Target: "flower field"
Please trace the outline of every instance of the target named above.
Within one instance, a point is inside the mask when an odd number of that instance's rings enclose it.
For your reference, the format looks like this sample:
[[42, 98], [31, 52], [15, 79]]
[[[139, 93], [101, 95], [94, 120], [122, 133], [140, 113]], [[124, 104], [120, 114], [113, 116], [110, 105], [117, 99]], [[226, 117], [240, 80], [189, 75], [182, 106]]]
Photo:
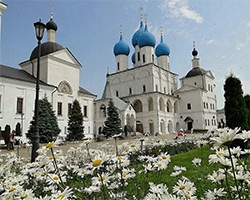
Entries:
[[[241, 131], [238, 129], [217, 129], [209, 132], [201, 136], [159, 140], [147, 138], [147, 137], [130, 142], [126, 142], [121, 145], [104, 145], [94, 149], [89, 149], [89, 141], [85, 141], [76, 148], [70, 148], [66, 154], [59, 150], [52, 149], [56, 144], [52, 142], [39, 149], [39, 155], [36, 162], [31, 163], [25, 158], [19, 158], [13, 153], [0, 156], [0, 199], [12, 200], [27, 199], [38, 200], [95, 199], [139, 199], [152, 200], [197, 199], [207, 199], [211, 200], [216, 199], [240, 199], [245, 200], [249, 199], [250, 193], [250, 164], [249, 153], [250, 131]], [[231, 143], [236, 139], [242, 140], [245, 145], [245, 150], [238, 147], [231, 147]]]

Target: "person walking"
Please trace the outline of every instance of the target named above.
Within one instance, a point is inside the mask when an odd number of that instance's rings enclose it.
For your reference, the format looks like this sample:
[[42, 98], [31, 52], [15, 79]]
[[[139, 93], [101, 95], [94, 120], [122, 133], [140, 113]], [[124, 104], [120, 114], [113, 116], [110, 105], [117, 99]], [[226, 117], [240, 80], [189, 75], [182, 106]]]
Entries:
[[8, 149], [10, 150], [14, 150], [14, 131], [12, 131], [9, 136], [9, 145]]

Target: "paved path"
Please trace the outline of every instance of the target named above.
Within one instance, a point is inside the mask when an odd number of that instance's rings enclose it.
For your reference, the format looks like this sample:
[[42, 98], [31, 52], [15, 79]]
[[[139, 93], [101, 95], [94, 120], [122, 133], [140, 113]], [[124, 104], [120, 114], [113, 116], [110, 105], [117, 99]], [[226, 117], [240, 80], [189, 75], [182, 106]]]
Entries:
[[[15, 148], [14, 152], [21, 157], [24, 157], [29, 158], [31, 155], [31, 147], [21, 148], [17, 148], [17, 146], [15, 146]], [[111, 138], [113, 139], [105, 140], [107, 141], [97, 142], [93, 141], [89, 143], [89, 148], [94, 149], [95, 149], [99, 146], [101, 146], [104, 144], [115, 145], [115, 139]], [[75, 143], [67, 143], [66, 145], [58, 146], [54, 147], [54, 149], [61, 149], [64, 151], [62, 152], [67, 152], [70, 147], [76, 147], [81, 143], [79, 142]], [[149, 136], [149, 138], [153, 139], [158, 139], [175, 138], [176, 136], [176, 134], [161, 134], [163, 135], [153, 136]], [[129, 138], [122, 140], [117, 140], [118, 145], [119, 145], [125, 142], [131, 142], [142, 138], [146, 138], [145, 136], [141, 135], [142, 136], [130, 137]], [[0, 149], [0, 154], [4, 154], [9, 153], [14, 151], [8, 151], [5, 149]], [[188, 136], [191, 136], [191, 134], [188, 134]]]

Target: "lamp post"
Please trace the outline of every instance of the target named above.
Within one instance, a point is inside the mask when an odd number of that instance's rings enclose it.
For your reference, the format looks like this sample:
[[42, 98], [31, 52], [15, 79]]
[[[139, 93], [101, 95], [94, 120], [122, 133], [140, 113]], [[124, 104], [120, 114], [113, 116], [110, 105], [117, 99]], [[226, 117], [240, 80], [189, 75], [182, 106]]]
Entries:
[[35, 105], [34, 124], [34, 132], [32, 136], [32, 149], [31, 162], [34, 162], [36, 158], [38, 155], [37, 151], [39, 148], [39, 133], [38, 122], [39, 104], [39, 90], [40, 72], [40, 65], [41, 47], [41, 40], [42, 40], [45, 27], [45, 24], [41, 22], [41, 20], [37, 21], [39, 22], [34, 23], [36, 35], [37, 41], [38, 39], [38, 44], [37, 49], [38, 47], [37, 65], [37, 69], [36, 84], [36, 88]]

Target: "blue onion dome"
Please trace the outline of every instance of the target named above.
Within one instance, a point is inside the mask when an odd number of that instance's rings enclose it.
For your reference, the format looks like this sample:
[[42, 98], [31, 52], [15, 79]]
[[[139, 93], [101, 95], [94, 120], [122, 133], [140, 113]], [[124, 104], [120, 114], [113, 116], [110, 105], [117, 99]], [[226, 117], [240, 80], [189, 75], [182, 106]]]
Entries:
[[138, 45], [138, 41], [140, 37], [144, 32], [144, 25], [142, 20], [140, 23], [140, 27], [139, 28], [134, 34], [132, 38], [132, 44], [135, 48], [136, 45]]
[[47, 30], [51, 30], [51, 29], [55, 31], [57, 31], [57, 27], [58, 28], [56, 23], [53, 21], [53, 17], [51, 17], [49, 22], [46, 23], [46, 28]]
[[170, 49], [167, 44], [165, 44], [163, 40], [163, 36], [161, 34], [161, 40], [159, 44], [157, 46], [155, 50], [155, 54], [158, 58], [159, 57], [163, 55], [165, 55], [169, 56], [170, 54]]
[[135, 63], [135, 51], [132, 55], [131, 60], [134, 65]]
[[156, 43], [156, 41], [154, 35], [148, 31], [147, 26], [146, 24], [145, 26], [145, 30], [144, 32], [140, 37], [138, 41], [138, 44], [140, 48], [145, 46], [149, 46], [154, 47]]
[[122, 36], [123, 35], [120, 35], [120, 39], [119, 42], [116, 43], [113, 49], [113, 52], [115, 56], [123, 54], [125, 55], [129, 55], [130, 51], [130, 49], [128, 45], [123, 41]]

